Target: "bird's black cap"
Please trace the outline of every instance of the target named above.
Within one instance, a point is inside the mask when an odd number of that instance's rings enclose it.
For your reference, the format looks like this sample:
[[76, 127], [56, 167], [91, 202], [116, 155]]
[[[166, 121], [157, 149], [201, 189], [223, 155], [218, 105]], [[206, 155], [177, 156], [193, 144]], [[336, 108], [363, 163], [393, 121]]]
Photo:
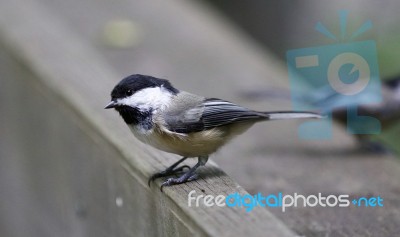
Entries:
[[174, 94], [176, 94], [180, 91], [173, 87], [169, 81], [165, 79], [160, 79], [155, 77], [144, 75], [139, 74], [135, 74], [127, 77], [121, 80], [114, 88], [111, 93], [112, 100], [129, 96], [142, 89], [147, 88], [158, 87], [162, 87]]

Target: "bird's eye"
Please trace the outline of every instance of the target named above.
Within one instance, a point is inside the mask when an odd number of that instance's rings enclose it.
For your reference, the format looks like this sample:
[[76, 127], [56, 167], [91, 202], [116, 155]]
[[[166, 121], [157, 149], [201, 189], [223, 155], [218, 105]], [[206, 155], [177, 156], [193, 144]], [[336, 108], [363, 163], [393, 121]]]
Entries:
[[126, 91], [126, 96], [131, 96], [133, 93], [134, 92], [130, 89]]

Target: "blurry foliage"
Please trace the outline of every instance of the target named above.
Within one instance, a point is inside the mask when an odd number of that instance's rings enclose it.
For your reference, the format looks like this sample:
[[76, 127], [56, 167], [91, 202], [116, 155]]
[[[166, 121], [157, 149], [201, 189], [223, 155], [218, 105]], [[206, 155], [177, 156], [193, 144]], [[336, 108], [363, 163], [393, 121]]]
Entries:
[[389, 78], [400, 75], [400, 68], [399, 64], [400, 60], [400, 32], [398, 32], [398, 35], [390, 37], [390, 40], [389, 40], [378, 45], [378, 60], [380, 68], [380, 72], [382, 79], [383, 81], [384, 79]]

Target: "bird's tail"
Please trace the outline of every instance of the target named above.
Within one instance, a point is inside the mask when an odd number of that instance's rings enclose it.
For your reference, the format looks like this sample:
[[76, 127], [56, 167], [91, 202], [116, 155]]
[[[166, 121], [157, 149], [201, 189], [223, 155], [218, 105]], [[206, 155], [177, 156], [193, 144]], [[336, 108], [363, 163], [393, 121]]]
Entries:
[[270, 120], [290, 119], [309, 118], [316, 118], [314, 119], [324, 118], [324, 116], [320, 114], [312, 112], [300, 111], [276, 111], [274, 112], [263, 112], [264, 115]]

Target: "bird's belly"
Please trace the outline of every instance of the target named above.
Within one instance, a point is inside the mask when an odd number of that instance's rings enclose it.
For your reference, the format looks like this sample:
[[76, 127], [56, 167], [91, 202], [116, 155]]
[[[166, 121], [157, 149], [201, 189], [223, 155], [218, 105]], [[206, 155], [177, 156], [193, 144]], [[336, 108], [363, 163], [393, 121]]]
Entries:
[[242, 127], [238, 133], [237, 129], [228, 128], [216, 128], [199, 132], [184, 134], [164, 132], [155, 128], [151, 130], [145, 131], [141, 130], [136, 127], [130, 126], [131, 130], [135, 136], [137, 138], [141, 141], [158, 149], [163, 151], [189, 157], [195, 157], [209, 155], [215, 152], [235, 135], [247, 130], [250, 126]]

